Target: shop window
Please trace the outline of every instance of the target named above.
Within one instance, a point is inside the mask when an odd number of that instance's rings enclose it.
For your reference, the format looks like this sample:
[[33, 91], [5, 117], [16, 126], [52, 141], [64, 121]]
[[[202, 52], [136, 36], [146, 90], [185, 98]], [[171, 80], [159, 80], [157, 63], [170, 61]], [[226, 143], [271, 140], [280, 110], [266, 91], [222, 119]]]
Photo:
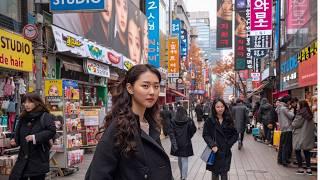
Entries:
[[1, 0], [0, 3], [0, 26], [6, 27], [7, 28], [18, 32], [20, 30], [21, 22], [21, 5], [19, 0]]

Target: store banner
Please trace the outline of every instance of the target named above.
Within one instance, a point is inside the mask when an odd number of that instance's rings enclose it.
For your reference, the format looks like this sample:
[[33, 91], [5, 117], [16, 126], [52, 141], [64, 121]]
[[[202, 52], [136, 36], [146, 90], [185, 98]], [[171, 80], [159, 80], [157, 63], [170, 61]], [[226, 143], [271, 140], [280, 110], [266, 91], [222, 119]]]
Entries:
[[123, 66], [124, 70], [129, 71], [132, 67], [136, 65], [135, 62], [125, 57], [123, 57]]
[[219, 49], [231, 49], [232, 47], [232, 23], [233, 17], [232, 19], [233, 9], [233, 5], [232, 0], [217, 0], [217, 25], [216, 30], [217, 28], [217, 33], [216, 37], [217, 41], [216, 48]]
[[251, 31], [250, 35], [271, 35], [272, 33], [272, 11], [273, 1], [271, 0], [250, 0], [251, 20]]
[[160, 0], [146, 0], [146, 13], [148, 24], [148, 32], [149, 46], [148, 59], [148, 63], [156, 67], [156, 68], [160, 67], [160, 26], [159, 22], [160, 12], [159, 13]]
[[96, 60], [104, 63], [109, 63], [107, 62], [106, 53], [106, 48], [97, 44], [93, 42], [86, 42], [85, 45], [86, 54], [88, 58]]
[[248, 69], [252, 69], [254, 65], [253, 62], [253, 58], [251, 54], [251, 44], [250, 27], [250, 0], [248, 0], [246, 6], [245, 12], [246, 16], [246, 50], [247, 48], [246, 55], [246, 61]]
[[177, 36], [178, 38], [179, 39], [180, 39], [181, 29], [181, 20], [177, 19], [173, 19], [175, 20], [172, 20], [172, 29], [171, 27], [172, 34], [173, 36]]
[[235, 20], [236, 18], [235, 27], [235, 46], [234, 50], [235, 58], [234, 57], [235, 65], [235, 69], [236, 71], [248, 69], [252, 69], [252, 64], [247, 64], [247, 47], [246, 43], [247, 39], [246, 20], [246, 11], [236, 11], [236, 13]]
[[260, 82], [260, 73], [251, 73], [251, 76], [252, 82]]
[[179, 45], [179, 41], [178, 37], [170, 37], [168, 40], [168, 77], [174, 78], [179, 77]]
[[273, 42], [274, 58], [272, 59], [277, 60], [279, 58], [280, 54], [280, 43], [279, 45], [280, 41], [280, 22], [281, 24], [280, 17], [280, 10], [281, 12], [280, 6], [281, 0], [275, 0], [275, 21], [274, 38]]
[[304, 48], [303, 48], [298, 52], [297, 56], [297, 60], [300, 62], [301, 62], [305, 61], [314, 56], [317, 55], [317, 41], [313, 41], [312, 43]]
[[310, 9], [310, 0], [288, 0], [286, 4], [287, 4], [287, 14], [286, 18], [287, 26], [287, 34], [295, 34], [299, 29], [299, 31], [304, 33], [308, 33], [308, 29], [307, 27], [303, 27], [309, 20], [311, 18]]
[[110, 77], [110, 70], [108, 65], [104, 64], [94, 61], [87, 59], [84, 63], [84, 71], [85, 73], [97, 76], [108, 78]]
[[12, 32], [2, 29], [0, 29], [0, 67], [17, 70], [20, 71], [32, 72], [33, 62], [33, 51], [32, 42], [26, 39], [22, 36]]
[[[139, 64], [147, 61], [149, 43], [148, 38], [148, 29], [152, 31], [152, 28], [158, 28], [159, 24], [148, 22], [146, 17], [134, 3], [129, 0], [105, 0], [105, 11], [101, 12], [88, 12], [66, 13], [53, 14], [53, 24], [58, 26], [68, 31], [83, 37], [84, 38], [94, 42], [104, 47], [109, 48], [136, 62]], [[148, 14], [149, 20], [154, 18], [156, 22], [160, 15], [153, 12]], [[148, 12], [154, 8], [158, 8], [159, 7], [149, 3], [154, 1], [150, 1], [146, 3]], [[156, 30], [151, 32], [157, 36]], [[157, 44], [156, 42], [152, 41], [150, 42]], [[156, 48], [152, 50], [158, 50]]]
[[182, 60], [186, 60], [188, 53], [188, 33], [186, 29], [181, 29], [180, 43], [181, 49], [181, 58]]
[[251, 49], [270, 49], [272, 48], [271, 37], [273, 36], [269, 35], [261, 35], [257, 36], [251, 36], [250, 40], [251, 42], [250, 41], [251, 47]]
[[112, 64], [111, 65], [120, 69], [123, 69], [123, 56], [115, 51], [108, 49], [106, 49], [106, 56], [108, 64]]
[[58, 96], [62, 97], [63, 95], [62, 84], [62, 80], [45, 80], [45, 95], [46, 97], [51, 96], [51, 97]]
[[280, 89], [283, 90], [287, 90], [295, 88], [297, 88], [299, 84], [298, 83], [298, 65], [297, 56], [296, 55], [292, 56], [288, 59], [280, 63]]
[[316, 85], [317, 83], [317, 55], [315, 55], [313, 56], [307, 60], [300, 63], [299, 62], [298, 72], [299, 76], [298, 79], [299, 87], [303, 87], [307, 86]]
[[52, 24], [52, 29], [56, 45], [58, 51], [61, 52], [70, 52], [77, 55], [84, 57], [86, 56], [85, 45], [85, 44], [82, 37], [79, 36], [62, 29], [56, 26], [53, 26]]

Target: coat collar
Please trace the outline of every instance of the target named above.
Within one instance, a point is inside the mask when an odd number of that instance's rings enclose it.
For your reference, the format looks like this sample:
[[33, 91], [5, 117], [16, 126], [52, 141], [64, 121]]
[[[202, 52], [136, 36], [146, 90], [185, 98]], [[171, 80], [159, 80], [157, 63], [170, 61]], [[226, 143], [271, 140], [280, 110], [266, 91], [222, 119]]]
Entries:
[[225, 136], [222, 128], [225, 126], [225, 122], [223, 121], [221, 125], [219, 122], [218, 123], [215, 117], [212, 117], [211, 120], [215, 127], [217, 132], [224, 136]]
[[160, 140], [160, 133], [155, 129], [153, 125], [150, 124], [149, 135], [147, 134], [142, 130], [141, 129], [141, 133], [140, 131], [142, 141], [143, 141], [147, 142], [161, 151], [166, 154], [163, 148], [159, 143], [161, 143], [156, 141], [159, 140]]

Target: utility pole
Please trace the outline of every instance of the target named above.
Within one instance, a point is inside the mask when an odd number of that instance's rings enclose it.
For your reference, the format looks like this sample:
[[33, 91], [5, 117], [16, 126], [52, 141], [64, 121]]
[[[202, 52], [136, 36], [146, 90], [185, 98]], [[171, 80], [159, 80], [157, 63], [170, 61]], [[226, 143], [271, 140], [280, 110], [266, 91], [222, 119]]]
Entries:
[[42, 60], [44, 47], [43, 46], [43, 36], [42, 38], [43, 33], [42, 28], [43, 30], [43, 22], [39, 22], [40, 19], [44, 19], [39, 17], [40, 15], [41, 17], [41, 4], [39, 3], [35, 3], [35, 13], [37, 21], [38, 33], [39, 31], [38, 36], [35, 43], [34, 49], [36, 68], [36, 93], [41, 96], [42, 96]]

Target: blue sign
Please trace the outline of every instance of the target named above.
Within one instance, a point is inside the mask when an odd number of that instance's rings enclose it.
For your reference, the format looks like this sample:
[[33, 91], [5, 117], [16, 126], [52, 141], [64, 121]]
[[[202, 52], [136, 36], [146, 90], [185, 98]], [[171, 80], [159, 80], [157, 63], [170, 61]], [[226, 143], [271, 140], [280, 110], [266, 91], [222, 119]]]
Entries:
[[180, 37], [181, 29], [181, 20], [177, 19], [173, 19], [175, 20], [172, 20], [172, 34], [173, 36], [177, 36]]
[[148, 32], [149, 46], [148, 59], [148, 63], [158, 68], [160, 67], [160, 43], [159, 16], [159, 0], [146, 0], [146, 14], [148, 22]]
[[295, 55], [291, 57], [286, 61], [282, 63], [280, 68], [281, 72], [281, 74], [285, 74], [297, 69], [298, 65], [297, 56]]
[[276, 1], [275, 10], [275, 26], [274, 43], [274, 60], [278, 59], [279, 55], [279, 50], [280, 46], [279, 45], [280, 29], [280, 0], [274, 0]]
[[181, 29], [180, 43], [181, 49], [181, 55], [182, 59], [187, 57], [188, 51], [188, 37], [187, 30], [185, 29]]
[[104, 10], [105, 8], [105, 0], [50, 0], [50, 9], [53, 11], [75, 11], [92, 10]]

